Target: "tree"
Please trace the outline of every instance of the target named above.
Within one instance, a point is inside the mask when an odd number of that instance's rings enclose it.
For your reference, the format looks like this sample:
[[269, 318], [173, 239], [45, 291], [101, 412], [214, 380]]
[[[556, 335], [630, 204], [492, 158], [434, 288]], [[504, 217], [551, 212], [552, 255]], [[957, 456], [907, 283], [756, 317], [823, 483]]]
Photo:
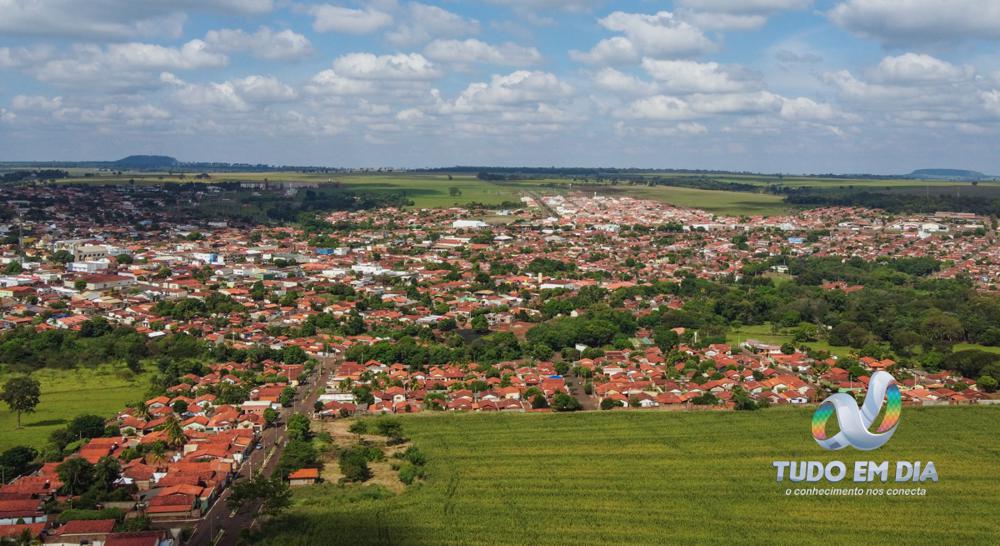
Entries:
[[183, 400], [177, 400], [171, 407], [172, 411], [177, 415], [182, 415], [187, 413], [189, 406], [187, 402]]
[[87, 282], [82, 279], [78, 279], [74, 281], [74, 285], [75, 290], [79, 291], [83, 291], [87, 286]]
[[293, 404], [296, 393], [295, 389], [290, 386], [286, 386], [282, 391], [279, 396], [279, 403], [284, 407], [289, 407]]
[[581, 405], [576, 398], [562, 392], [557, 392], [554, 396], [551, 406], [554, 411], [561, 412], [567, 412], [582, 410]]
[[610, 398], [605, 398], [601, 400], [600, 407], [603, 410], [609, 410], [616, 407], [621, 407], [623, 404], [619, 401], [614, 400]]
[[265, 422], [265, 426], [272, 426], [276, 421], [278, 417], [278, 412], [272, 408], [268, 406], [263, 413], [263, 417]]
[[449, 190], [449, 195], [452, 197], [456, 197], [461, 195], [462, 193], [459, 187], [450, 187]]
[[307, 440], [311, 438], [311, 428], [309, 419], [305, 414], [297, 413], [290, 416], [287, 421], [286, 427], [287, 431], [287, 435], [290, 440], [298, 439], [303, 440]]
[[24, 474], [33, 468], [35, 459], [38, 457], [38, 452], [34, 448], [23, 446], [17, 446], [4, 451], [0, 456], [0, 485], [15, 477]]
[[368, 430], [367, 422], [359, 420], [353, 422], [349, 427], [349, 432], [358, 436], [358, 440], [360, 440], [362, 435], [366, 434]]
[[56, 471], [63, 484], [63, 489], [66, 494], [71, 495], [80, 495], [90, 488], [94, 481], [94, 465], [80, 457], [72, 457], [67, 459], [56, 467]]
[[21, 415], [24, 413], [33, 413], [40, 401], [40, 383], [36, 380], [27, 376], [22, 376], [10, 379], [5, 384], [2, 392], [0, 392], [0, 397], [17, 416], [17, 429], [21, 429]]
[[489, 333], [489, 324], [485, 316], [481, 314], [473, 317], [471, 323], [472, 328], [476, 333], [480, 334], [484, 334]]
[[239, 480], [233, 484], [231, 493], [227, 501], [229, 508], [241, 512], [251, 509], [259, 503], [261, 513], [267, 516], [276, 516], [291, 506], [292, 494], [288, 484], [277, 475], [269, 479], [258, 474], [247, 480]]
[[339, 459], [339, 465], [345, 481], [356, 482], [362, 482], [371, 478], [372, 474], [368, 466], [368, 460], [364, 449], [359, 446], [355, 446], [341, 452]]
[[541, 394], [536, 394], [531, 400], [532, 409], [541, 409], [548, 408], [549, 405], [545, 397]]
[[164, 424], [163, 429], [167, 446], [175, 449], [179, 449], [187, 442], [187, 438], [179, 421], [174, 414], [168, 415]]
[[995, 392], [998, 387], [998, 380], [988, 375], [984, 375], [977, 380], [977, 387], [981, 390], [987, 392]]

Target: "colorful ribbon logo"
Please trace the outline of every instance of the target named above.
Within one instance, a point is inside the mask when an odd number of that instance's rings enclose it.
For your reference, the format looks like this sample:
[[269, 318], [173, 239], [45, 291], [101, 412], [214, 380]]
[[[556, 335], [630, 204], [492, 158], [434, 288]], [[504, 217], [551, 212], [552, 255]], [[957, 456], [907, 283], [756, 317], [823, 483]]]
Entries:
[[[838, 393], [827, 398], [815, 412], [812, 421], [812, 433], [819, 446], [829, 450], [838, 450], [850, 445], [859, 450], [866, 451], [877, 449], [887, 442], [896, 430], [901, 413], [902, 404], [900, 392], [892, 375], [886, 372], [880, 371], [871, 376], [867, 393], [861, 408], [857, 407], [855, 400], [850, 394]], [[828, 438], [826, 432], [827, 421], [835, 413], [841, 430], [832, 437]], [[887, 401], [886, 411], [881, 424], [874, 433], [869, 430], [881, 411], [884, 399]]]

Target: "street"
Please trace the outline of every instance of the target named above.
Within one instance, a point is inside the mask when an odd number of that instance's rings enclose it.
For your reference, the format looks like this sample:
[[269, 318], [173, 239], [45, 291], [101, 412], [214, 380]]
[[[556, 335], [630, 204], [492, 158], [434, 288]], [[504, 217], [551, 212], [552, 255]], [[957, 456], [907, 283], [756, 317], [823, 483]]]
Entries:
[[[255, 471], [269, 477], [276, 469], [284, 446], [285, 435], [284, 424], [293, 413], [311, 413], [314, 405], [329, 378], [330, 370], [328, 366], [320, 365], [307, 384], [299, 388], [292, 407], [280, 410], [279, 425], [264, 430], [259, 441], [263, 445], [263, 449], [252, 449], [249, 456], [240, 467], [235, 479], [250, 477]], [[231, 492], [231, 488], [227, 487], [196, 527], [187, 544], [198, 546], [211, 545], [222, 546], [235, 546], [238, 540], [240, 531], [252, 527], [256, 522], [259, 504], [252, 505], [240, 513], [233, 513], [226, 502]]]

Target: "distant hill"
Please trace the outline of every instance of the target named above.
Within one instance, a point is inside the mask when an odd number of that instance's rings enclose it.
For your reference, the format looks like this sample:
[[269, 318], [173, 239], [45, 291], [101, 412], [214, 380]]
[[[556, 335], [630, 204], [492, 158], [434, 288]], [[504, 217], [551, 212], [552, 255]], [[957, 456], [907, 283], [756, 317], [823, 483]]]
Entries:
[[940, 180], [951, 180], [974, 181], [992, 179], [993, 177], [988, 176], [983, 173], [975, 171], [956, 169], [922, 169], [911, 172], [910, 177], [917, 179]]
[[173, 168], [180, 164], [177, 159], [168, 156], [150, 155], [132, 155], [112, 163], [113, 166], [120, 169], [139, 170], [162, 169]]

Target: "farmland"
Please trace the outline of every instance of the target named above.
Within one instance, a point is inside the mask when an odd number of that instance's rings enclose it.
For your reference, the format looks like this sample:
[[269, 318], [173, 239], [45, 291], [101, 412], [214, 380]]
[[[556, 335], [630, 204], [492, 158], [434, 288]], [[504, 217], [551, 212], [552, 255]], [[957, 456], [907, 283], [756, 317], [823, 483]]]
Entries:
[[[810, 409], [778, 408], [751, 413], [707, 412], [620, 412], [569, 414], [520, 414], [420, 415], [401, 418], [406, 435], [427, 454], [429, 479], [396, 496], [377, 488], [327, 484], [298, 490], [293, 510], [268, 525], [256, 542], [283, 546], [315, 544], [594, 544], [626, 542], [632, 544], [719, 543], [722, 536], [741, 537], [728, 542], [747, 544], [986, 544], [1000, 534], [1000, 521], [994, 516], [1000, 493], [995, 486], [995, 470], [1000, 464], [995, 438], [1000, 429], [1000, 408], [978, 407], [906, 408], [899, 428], [888, 446], [867, 455], [857, 451], [825, 452], [816, 446], [809, 433]], [[857, 460], [935, 461], [941, 482], [909, 485], [927, 488], [926, 497], [797, 497], [784, 495], [789, 483], [776, 484], [773, 460], [842, 460], [850, 466]]]
[[[334, 185], [349, 191], [380, 193], [400, 192], [413, 201], [416, 208], [435, 208], [467, 205], [473, 203], [496, 206], [506, 202], [516, 202], [526, 192], [548, 194], [569, 191], [595, 191], [653, 200], [681, 207], [691, 207], [722, 215], [775, 216], [795, 211], [795, 207], [785, 204], [781, 195], [764, 193], [766, 187], [776, 185], [794, 188], [852, 189], [878, 191], [967, 193], [975, 195], [998, 191], [999, 184], [984, 181], [975, 188], [971, 183], [898, 179], [853, 179], [720, 174], [707, 176], [720, 182], [757, 185], [763, 193], [712, 190], [664, 185], [648, 186], [642, 184], [609, 186], [567, 177], [494, 182], [484, 181], [469, 173], [321, 173], [288, 171], [284, 172], [218, 172], [201, 181], [224, 182], [281, 182]], [[133, 181], [137, 184], [198, 181], [192, 173], [124, 172], [120, 174], [71, 169], [72, 178], [62, 179], [60, 183], [121, 184]], [[673, 177], [691, 178], [692, 174], [674, 173], [643, 173], [668, 180]]]
[[[79, 369], [75, 370], [43, 369], [31, 375], [40, 382], [42, 394], [36, 413], [22, 415], [22, 429], [16, 429], [16, 416], [4, 405], [0, 405], [0, 451], [19, 445], [26, 445], [40, 449], [44, 447], [51, 432], [64, 426], [79, 414], [93, 414], [110, 417], [122, 409], [126, 403], [142, 399], [148, 387], [145, 375], [135, 376], [122, 365], [119, 370], [107, 365], [94, 369]], [[0, 373], [0, 382], [6, 381], [10, 377]]]

